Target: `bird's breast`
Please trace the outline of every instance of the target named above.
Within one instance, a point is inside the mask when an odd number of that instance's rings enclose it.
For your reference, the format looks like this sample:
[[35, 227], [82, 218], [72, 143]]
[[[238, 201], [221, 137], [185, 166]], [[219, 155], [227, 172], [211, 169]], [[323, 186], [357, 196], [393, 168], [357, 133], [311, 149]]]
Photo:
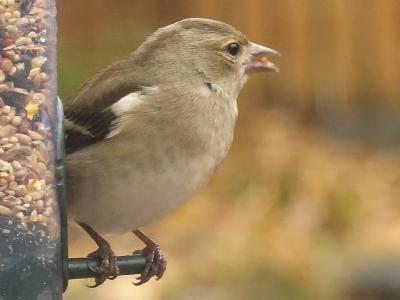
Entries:
[[235, 117], [231, 112], [224, 116], [220, 114], [229, 112], [216, 108], [207, 115], [202, 114], [188, 118], [173, 121], [171, 114], [162, 122], [154, 117], [143, 119], [127, 128], [116, 136], [112, 137], [112, 146], [106, 146], [107, 141], [91, 147], [75, 155], [88, 162], [83, 170], [80, 166], [72, 167], [69, 183], [75, 186], [70, 189], [71, 197], [80, 198], [72, 200], [71, 210], [75, 219], [89, 223], [102, 232], [124, 232], [138, 227], [173, 210], [186, 200], [190, 199], [197, 190], [206, 184], [227, 153], [232, 142]]

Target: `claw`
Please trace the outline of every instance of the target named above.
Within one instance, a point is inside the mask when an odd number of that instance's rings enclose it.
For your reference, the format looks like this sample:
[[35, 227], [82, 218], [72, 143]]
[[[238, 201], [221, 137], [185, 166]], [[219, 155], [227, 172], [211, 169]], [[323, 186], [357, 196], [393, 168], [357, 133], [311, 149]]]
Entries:
[[[93, 288], [97, 287], [104, 283], [107, 279], [114, 280], [119, 274], [119, 269], [117, 264], [117, 260], [108, 242], [101, 237], [92, 227], [84, 223], [78, 222], [79, 225], [89, 234], [99, 247], [97, 250], [89, 254], [88, 257], [94, 257], [100, 260], [98, 266], [89, 266], [90, 270], [96, 275], [95, 280], [95, 284], [86, 286]], [[162, 278], [166, 270], [166, 259], [158, 244], [156, 243], [139, 230], [132, 231], [146, 246], [141, 250], [137, 250], [132, 254], [143, 254], [146, 258], [146, 264], [144, 269], [140, 276], [136, 278], [137, 282], [132, 283], [136, 286], [142, 285], [147, 282], [153, 277], [157, 280]]]
[[141, 285], [145, 283], [155, 276], [157, 280], [161, 279], [166, 269], [166, 263], [167, 265], [166, 259], [158, 244], [157, 244], [152, 240], [140, 231], [138, 230], [132, 231], [141, 241], [145, 243], [146, 247], [144, 249], [135, 251], [134, 254], [144, 254], [146, 257], [146, 264], [145, 268], [139, 277], [135, 278], [139, 281], [132, 283], [137, 286]]
[[95, 285], [87, 285], [88, 287], [93, 288], [97, 287], [104, 283], [107, 279], [114, 280], [119, 274], [119, 269], [117, 263], [116, 257], [109, 244], [106, 240], [105, 240], [87, 224], [78, 222], [79, 225], [89, 234], [99, 247], [98, 249], [88, 255], [88, 257], [92, 257], [99, 258], [100, 262], [98, 266], [89, 266], [90, 270], [97, 275], [95, 278]]

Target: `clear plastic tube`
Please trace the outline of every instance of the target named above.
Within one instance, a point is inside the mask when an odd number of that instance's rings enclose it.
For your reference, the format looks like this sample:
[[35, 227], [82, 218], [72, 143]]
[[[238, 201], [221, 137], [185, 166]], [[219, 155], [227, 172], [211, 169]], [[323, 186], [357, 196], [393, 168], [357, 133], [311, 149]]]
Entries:
[[56, 37], [55, 0], [0, 0], [0, 299], [61, 299], [62, 289], [60, 230], [59, 213], [55, 188], [55, 164], [57, 116], [56, 107], [57, 103], [55, 45]]

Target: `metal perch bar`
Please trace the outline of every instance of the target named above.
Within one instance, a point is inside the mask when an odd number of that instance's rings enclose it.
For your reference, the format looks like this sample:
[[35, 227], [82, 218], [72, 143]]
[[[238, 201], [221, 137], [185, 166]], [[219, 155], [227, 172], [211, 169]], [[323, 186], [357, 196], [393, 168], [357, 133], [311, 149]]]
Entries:
[[[95, 278], [94, 272], [90, 269], [97, 266], [99, 262], [97, 258], [68, 258], [68, 275], [69, 279]], [[146, 263], [146, 259], [144, 255], [138, 254], [139, 255], [121, 256], [117, 256], [117, 263], [120, 271], [120, 275], [127, 275], [140, 274], [144, 270]]]

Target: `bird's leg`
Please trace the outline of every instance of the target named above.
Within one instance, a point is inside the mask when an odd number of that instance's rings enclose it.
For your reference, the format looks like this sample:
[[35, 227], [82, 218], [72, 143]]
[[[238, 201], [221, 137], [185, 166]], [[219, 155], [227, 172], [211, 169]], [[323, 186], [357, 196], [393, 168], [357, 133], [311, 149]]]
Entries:
[[144, 249], [135, 251], [134, 254], [144, 254], [146, 257], [146, 264], [145, 268], [141, 274], [137, 279], [140, 280], [133, 285], [140, 285], [146, 282], [155, 275], [157, 280], [161, 279], [166, 269], [166, 263], [167, 265], [166, 259], [158, 244], [157, 244], [151, 239], [139, 230], [134, 230], [133, 232], [146, 246]]
[[119, 274], [119, 269], [117, 263], [116, 257], [110, 246], [110, 244], [103, 238], [90, 226], [85, 223], [81, 222], [77, 222], [90, 236], [94, 240], [98, 246], [97, 250], [89, 254], [88, 253], [88, 257], [93, 257], [101, 259], [99, 266], [90, 269], [97, 275], [95, 279], [95, 284], [88, 287], [94, 288], [104, 283], [108, 279], [112, 280], [116, 278]]

